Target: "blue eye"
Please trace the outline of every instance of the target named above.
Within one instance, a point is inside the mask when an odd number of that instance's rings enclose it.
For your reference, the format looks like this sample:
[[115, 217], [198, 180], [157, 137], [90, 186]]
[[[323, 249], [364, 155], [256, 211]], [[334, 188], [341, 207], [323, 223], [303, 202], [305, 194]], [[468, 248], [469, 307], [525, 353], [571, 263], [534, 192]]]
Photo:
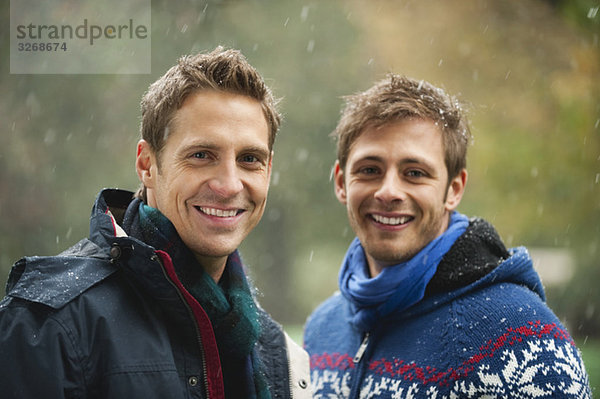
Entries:
[[365, 174], [375, 174], [378, 172], [377, 168], [371, 167], [365, 167], [360, 169], [360, 173]]
[[241, 157], [241, 161], [247, 163], [251, 163], [258, 162], [258, 158], [256, 156], [252, 155], [246, 155]]
[[203, 159], [207, 158], [207, 153], [205, 152], [197, 152], [192, 155], [195, 158], [199, 159]]

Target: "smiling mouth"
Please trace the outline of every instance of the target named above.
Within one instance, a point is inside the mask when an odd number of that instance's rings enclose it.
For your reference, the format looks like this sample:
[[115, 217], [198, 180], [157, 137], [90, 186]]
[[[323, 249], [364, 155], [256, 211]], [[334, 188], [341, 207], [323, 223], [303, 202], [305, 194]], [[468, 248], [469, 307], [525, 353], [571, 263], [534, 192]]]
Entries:
[[240, 209], [228, 210], [206, 207], [199, 206], [195, 206], [196, 209], [205, 214], [211, 216], [219, 217], [224, 218], [233, 217], [243, 212], [245, 210]]
[[385, 225], [396, 226], [405, 224], [410, 221], [414, 219], [412, 216], [389, 217], [379, 216], [381, 215], [372, 214], [371, 216], [373, 220], [377, 222]]

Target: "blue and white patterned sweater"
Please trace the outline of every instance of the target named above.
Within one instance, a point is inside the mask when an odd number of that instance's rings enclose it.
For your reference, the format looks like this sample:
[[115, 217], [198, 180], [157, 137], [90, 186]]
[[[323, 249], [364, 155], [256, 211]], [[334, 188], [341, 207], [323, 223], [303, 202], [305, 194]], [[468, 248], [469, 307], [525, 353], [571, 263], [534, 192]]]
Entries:
[[305, 348], [310, 354], [311, 376], [315, 398], [395, 398], [436, 398], [591, 398], [589, 382], [580, 354], [568, 332], [545, 303], [542, 285], [525, 248], [517, 248], [510, 251], [509, 257], [482, 277], [464, 286], [427, 294], [423, 300], [405, 311], [380, 321], [372, 332], [359, 332], [351, 325], [352, 311], [349, 302], [339, 292], [328, 299], [309, 317], [305, 330]]

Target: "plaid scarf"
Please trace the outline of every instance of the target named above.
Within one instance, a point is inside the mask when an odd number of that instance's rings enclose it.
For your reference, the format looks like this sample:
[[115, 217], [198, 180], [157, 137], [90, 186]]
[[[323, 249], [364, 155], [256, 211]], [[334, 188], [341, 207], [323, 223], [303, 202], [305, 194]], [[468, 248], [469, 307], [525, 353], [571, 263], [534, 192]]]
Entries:
[[226, 396], [233, 398], [246, 398], [267, 399], [271, 396], [255, 348], [260, 332], [259, 318], [257, 306], [253, 298], [243, 270], [242, 262], [237, 251], [228, 257], [224, 273], [218, 284], [205, 272], [188, 247], [184, 244], [173, 225], [160, 211], [147, 205], [140, 201], [137, 214], [133, 218], [129, 234], [139, 239], [158, 250], [166, 251], [171, 257], [178, 276], [186, 288], [205, 310], [211, 321], [217, 342], [220, 357]]

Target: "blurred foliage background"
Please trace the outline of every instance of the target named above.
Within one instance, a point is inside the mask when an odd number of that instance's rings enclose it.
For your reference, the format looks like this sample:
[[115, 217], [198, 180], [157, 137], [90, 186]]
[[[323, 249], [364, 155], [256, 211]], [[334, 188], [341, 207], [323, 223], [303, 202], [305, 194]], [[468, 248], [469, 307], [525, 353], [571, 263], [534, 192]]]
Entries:
[[[547, 288], [548, 302], [582, 344], [600, 338], [600, 246], [600, 3], [596, 0], [534, 0], [394, 1], [152, 0], [152, 73], [148, 75], [10, 75], [9, 70], [9, 2], [2, 2], [0, 87], [0, 282], [3, 286], [12, 263], [24, 255], [56, 254], [87, 235], [89, 214], [94, 198], [101, 187], [137, 188], [138, 183], [134, 168], [135, 145], [139, 137], [139, 101], [146, 88], [182, 55], [212, 49], [218, 45], [240, 49], [267, 80], [281, 101], [285, 119], [277, 140], [269, 202], [262, 222], [242, 246], [242, 253], [259, 290], [261, 304], [281, 322], [300, 326], [314, 307], [337, 289], [337, 271], [352, 234], [343, 209], [332, 194], [331, 169], [335, 159], [334, 143], [328, 136], [335, 126], [342, 103], [341, 96], [365, 89], [389, 72], [401, 73], [439, 85], [470, 103], [474, 142], [469, 152], [469, 185], [459, 211], [491, 220], [509, 246], [521, 245], [568, 250], [575, 260], [575, 271], [571, 279]], [[118, 54], [105, 54], [119, 63]]]

